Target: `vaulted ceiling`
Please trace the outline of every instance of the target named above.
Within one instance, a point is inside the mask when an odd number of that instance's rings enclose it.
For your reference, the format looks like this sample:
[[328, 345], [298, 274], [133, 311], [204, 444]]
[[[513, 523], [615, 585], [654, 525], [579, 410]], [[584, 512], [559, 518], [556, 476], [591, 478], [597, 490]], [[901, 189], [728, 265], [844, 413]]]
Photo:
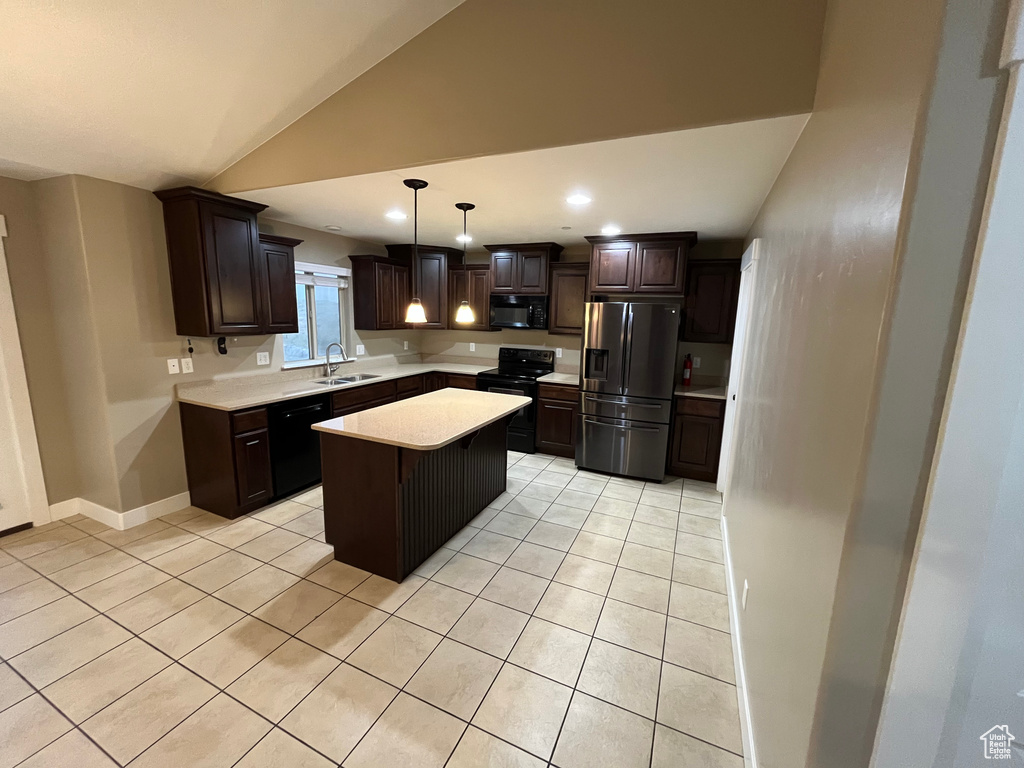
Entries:
[[0, 3], [0, 175], [31, 179], [66, 173], [78, 173], [152, 189], [184, 182], [203, 184], [379, 62], [458, 5], [462, 0], [266, 0], [254, 4], [230, 0], [175, 0], [171, 2], [139, 2], [132, 0], [77, 0], [73, 2], [7, 1]]

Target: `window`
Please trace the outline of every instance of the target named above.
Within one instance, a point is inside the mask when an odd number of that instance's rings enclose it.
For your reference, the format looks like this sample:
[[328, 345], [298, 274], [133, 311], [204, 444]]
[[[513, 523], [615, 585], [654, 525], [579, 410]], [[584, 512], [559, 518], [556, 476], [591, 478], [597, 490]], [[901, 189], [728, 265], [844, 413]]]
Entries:
[[299, 320], [299, 332], [284, 335], [284, 358], [286, 363], [317, 360], [325, 358], [327, 347], [333, 343], [341, 343], [347, 347], [348, 338], [347, 319], [347, 299], [350, 270], [313, 264], [296, 262], [296, 297]]

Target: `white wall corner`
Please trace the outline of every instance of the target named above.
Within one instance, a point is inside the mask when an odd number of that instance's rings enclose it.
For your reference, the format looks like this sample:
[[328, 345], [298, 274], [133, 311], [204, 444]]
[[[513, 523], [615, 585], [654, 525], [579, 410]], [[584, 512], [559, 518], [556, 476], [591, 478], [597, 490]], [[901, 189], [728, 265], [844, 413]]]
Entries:
[[1024, 0], [1011, 0], [1008, 16], [1007, 23], [1000, 60], [1001, 68], [1009, 68], [1024, 61]]
[[752, 720], [741, 640], [740, 612], [741, 608], [740, 598], [733, 569], [730, 550], [727, 519], [723, 513], [721, 520], [721, 529], [726, 573], [731, 635], [736, 676], [736, 684], [743, 753], [744, 768], [757, 768], [756, 752]]

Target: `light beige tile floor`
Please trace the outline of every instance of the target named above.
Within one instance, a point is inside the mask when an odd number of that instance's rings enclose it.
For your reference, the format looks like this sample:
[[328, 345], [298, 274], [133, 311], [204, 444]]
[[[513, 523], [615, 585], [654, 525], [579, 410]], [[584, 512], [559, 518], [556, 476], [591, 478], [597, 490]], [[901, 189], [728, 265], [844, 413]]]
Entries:
[[485, 765], [573, 768], [667, 768], [691, 765], [742, 766], [742, 759], [717, 495], [709, 484], [672, 480], [660, 485], [578, 471], [570, 460], [508, 452], [508, 489], [400, 585], [335, 561], [323, 538], [322, 494], [317, 488], [233, 522], [191, 507], [122, 533], [80, 516], [0, 539], [0, 766], [237, 766], [241, 768], [417, 765], [456, 768]]

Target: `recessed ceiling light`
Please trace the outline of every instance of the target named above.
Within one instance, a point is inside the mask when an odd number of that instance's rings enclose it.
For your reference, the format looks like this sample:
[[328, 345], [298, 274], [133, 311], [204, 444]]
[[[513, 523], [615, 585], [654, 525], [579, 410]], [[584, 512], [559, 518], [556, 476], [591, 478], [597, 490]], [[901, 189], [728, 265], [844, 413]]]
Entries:
[[325, 225], [324, 229], [331, 231], [341, 231], [342, 227], [335, 225]]
[[616, 235], [621, 232], [621, 228], [613, 224], [609, 224], [604, 226], [601, 231], [603, 235]]
[[394, 209], [385, 214], [387, 218], [394, 220], [402, 220], [407, 219], [407, 214], [400, 210]]
[[566, 198], [566, 202], [572, 205], [585, 205], [593, 201], [589, 196], [581, 193], [575, 193]]
[[466, 234], [460, 234], [456, 236], [456, 240], [461, 243], [468, 243], [473, 241], [473, 237]]

